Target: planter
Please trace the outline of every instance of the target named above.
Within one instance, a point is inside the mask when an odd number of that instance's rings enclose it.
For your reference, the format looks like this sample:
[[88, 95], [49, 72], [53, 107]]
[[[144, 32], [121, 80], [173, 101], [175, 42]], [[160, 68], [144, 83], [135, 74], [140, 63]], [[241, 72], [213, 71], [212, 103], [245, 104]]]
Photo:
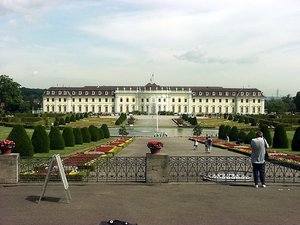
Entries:
[[159, 153], [161, 149], [163, 146], [164, 145], [160, 142], [156, 141], [150, 141], [152, 142], [148, 142], [147, 145], [147, 146], [150, 150], [151, 154], [155, 154]]
[[1, 153], [2, 155], [6, 155], [11, 154], [11, 149], [7, 148], [5, 149], [1, 149]]

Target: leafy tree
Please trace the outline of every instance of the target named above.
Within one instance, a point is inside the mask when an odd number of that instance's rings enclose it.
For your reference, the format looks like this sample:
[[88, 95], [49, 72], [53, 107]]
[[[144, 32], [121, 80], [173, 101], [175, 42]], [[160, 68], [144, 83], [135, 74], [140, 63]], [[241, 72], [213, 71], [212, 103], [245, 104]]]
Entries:
[[81, 144], [79, 145], [83, 144], [83, 140], [81, 130], [81, 128], [73, 128], [73, 132], [75, 141], [75, 144]]
[[102, 124], [101, 129], [102, 129], [104, 134], [104, 138], [109, 138], [110, 136], [109, 128], [108, 128], [107, 124]]
[[20, 84], [17, 84], [19, 83], [12, 81], [14, 80], [8, 77], [10, 76], [5, 75], [1, 75], [0, 78], [0, 105], [2, 104], [4, 105], [3, 109], [5, 110], [3, 111], [16, 112], [20, 110], [20, 106], [23, 102], [20, 89]]
[[53, 150], [60, 150], [64, 149], [65, 145], [65, 142], [63, 137], [58, 127], [54, 126], [52, 126], [49, 134], [50, 142], [50, 149]]
[[26, 131], [22, 125], [15, 125], [9, 134], [7, 138], [7, 139], [11, 140], [15, 142], [15, 148], [13, 151], [13, 152], [18, 153], [20, 153], [20, 156], [27, 156], [32, 157], [34, 154], [33, 147], [30, 139]]
[[296, 96], [294, 98], [294, 103], [296, 106], [297, 113], [298, 112], [300, 112], [300, 91], [298, 92], [297, 92]]
[[262, 125], [261, 124], [260, 129], [262, 132], [264, 137], [270, 146], [271, 146], [273, 142], [270, 131], [267, 125]]
[[280, 99], [276, 99], [272, 98], [274, 99], [267, 100], [265, 106], [265, 107], [269, 113], [272, 112], [276, 112], [277, 114], [281, 114], [287, 111], [288, 108], [287, 107], [285, 103]]
[[300, 127], [298, 127], [295, 132], [293, 137], [292, 144], [292, 151], [300, 151]]
[[33, 146], [33, 149], [35, 153], [49, 153], [50, 147], [50, 140], [48, 135], [44, 126], [40, 125], [39, 125], [37, 126], [36, 126], [32, 135], [31, 141]]
[[285, 128], [283, 125], [280, 125], [276, 126], [273, 139], [273, 148], [288, 148], [288, 144], [289, 145], [287, 136]]
[[89, 132], [91, 137], [91, 141], [95, 141], [94, 142], [99, 140], [99, 135], [97, 127], [93, 125], [90, 125], [88, 129], [89, 129]]
[[295, 112], [296, 110], [296, 105], [295, 105], [293, 97], [291, 97], [288, 93], [288, 95], [281, 98], [282, 102], [283, 101], [287, 108], [287, 111], [291, 112]]
[[87, 127], [82, 127], [84, 128], [81, 128], [82, 137], [83, 139], [83, 143], [90, 143], [91, 141], [91, 136], [89, 131]]
[[73, 128], [71, 127], [65, 127], [63, 130], [62, 136], [63, 136], [65, 142], [65, 146], [67, 147], [71, 147], [75, 146], [75, 140], [73, 132]]
[[232, 128], [229, 135], [230, 140], [235, 141], [237, 140], [238, 134], [239, 132], [236, 126], [232, 127]]
[[196, 125], [193, 129], [193, 135], [196, 136], [200, 136], [202, 132], [202, 127], [200, 125]]
[[[42, 105], [44, 89], [33, 88], [29, 88], [21, 87], [20, 89], [22, 97], [23, 97], [24, 103], [26, 103], [26, 109], [30, 109], [28, 110], [34, 109], [38, 109], [42, 108]], [[25, 111], [24, 109], [20, 111]]]

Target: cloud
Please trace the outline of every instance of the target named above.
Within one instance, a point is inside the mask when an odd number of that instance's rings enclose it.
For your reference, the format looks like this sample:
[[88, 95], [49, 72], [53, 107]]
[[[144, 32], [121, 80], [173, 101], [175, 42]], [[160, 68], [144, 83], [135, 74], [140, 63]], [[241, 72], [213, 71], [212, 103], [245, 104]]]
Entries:
[[178, 59], [201, 64], [210, 64], [214, 63], [221, 64], [233, 63], [242, 64], [252, 64], [258, 62], [258, 58], [254, 56], [248, 56], [236, 58], [232, 58], [217, 56], [210, 56], [202, 51], [201, 49], [197, 48], [194, 49], [179, 55], [174, 55], [174, 57]]

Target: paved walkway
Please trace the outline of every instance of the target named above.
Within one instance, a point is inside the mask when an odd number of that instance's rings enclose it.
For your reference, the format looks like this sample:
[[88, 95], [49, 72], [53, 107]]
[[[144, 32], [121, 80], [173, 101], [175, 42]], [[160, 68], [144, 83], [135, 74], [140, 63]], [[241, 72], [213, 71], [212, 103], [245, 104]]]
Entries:
[[29, 184], [18, 186], [0, 186], [0, 225], [97, 225], [102, 221], [113, 219], [118, 219], [141, 225], [265, 225], [294, 225], [299, 224], [300, 218], [299, 210], [300, 200], [300, 186], [288, 186], [272, 185], [265, 188], [256, 189], [251, 186], [234, 186], [209, 183], [182, 184], [158, 184], [154, 185], [140, 184], [71, 184], [70, 191], [73, 200], [68, 205], [66, 201], [63, 186], [50, 184], [47, 189], [45, 200], [39, 204], [35, 203], [41, 192], [42, 184], [35, 185]]

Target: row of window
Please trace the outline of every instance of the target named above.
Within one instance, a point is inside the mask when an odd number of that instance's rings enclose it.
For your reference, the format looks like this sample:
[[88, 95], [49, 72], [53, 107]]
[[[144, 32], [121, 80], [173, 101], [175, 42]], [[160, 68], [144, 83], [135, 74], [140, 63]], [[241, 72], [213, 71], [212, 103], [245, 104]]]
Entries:
[[[224, 101], [227, 103], [229, 102], [229, 99], [219, 99], [218, 98], [218, 102], [221, 103]], [[61, 102], [65, 102], [68, 100], [65, 98], [58, 98], [58, 101]], [[249, 103], [249, 99], [241, 99], [241, 103]], [[251, 100], [253, 101], [251, 102], [256, 103], [256, 100], [257, 100], [257, 103], [260, 103], [260, 99], [254, 99]], [[166, 101], [165, 97], [164, 99], [159, 98], [158, 101], [159, 102], [166, 102]], [[148, 98], [144, 99], [142, 97], [141, 102], [145, 102], [143, 101], [149, 102], [149, 100]], [[109, 102], [109, 99], [105, 97], [104, 102]], [[211, 99], [211, 100], [214, 104], [217, 100], [217, 99]], [[78, 98], [78, 102], [82, 102], [82, 98]], [[89, 102], [89, 98], [85, 98], [85, 102]], [[91, 102], [95, 102], [95, 98], [93, 98], [92, 97]], [[181, 98], [178, 98], [177, 100], [179, 103], [181, 102]], [[173, 104], [176, 100], [174, 97], [172, 99]], [[100, 98], [99, 97], [98, 102], [102, 102], [102, 99]], [[197, 102], [196, 101], [196, 99], [192, 99], [193, 103]], [[210, 99], [205, 99], [205, 103], [206, 101], [208, 104], [209, 100]], [[232, 103], [236, 102], [235, 101], [235, 99], [231, 99]], [[199, 102], [202, 102], [204, 99], [200, 99], [199, 98]], [[47, 102], [49, 102], [50, 100], [49, 98], [46, 98]], [[55, 101], [55, 98], [52, 98], [51, 100], [53, 102]], [[111, 98], [111, 102], [114, 102], [114, 98]], [[123, 102], [123, 98], [120, 98], [120, 102]], [[126, 102], [129, 102], [129, 98], [126, 98]], [[132, 102], [135, 102], [135, 98], [132, 98]], [[75, 102], [75, 98], [72, 98], [72, 101]], [[187, 102], [187, 100], [185, 97], [184, 102]]]

